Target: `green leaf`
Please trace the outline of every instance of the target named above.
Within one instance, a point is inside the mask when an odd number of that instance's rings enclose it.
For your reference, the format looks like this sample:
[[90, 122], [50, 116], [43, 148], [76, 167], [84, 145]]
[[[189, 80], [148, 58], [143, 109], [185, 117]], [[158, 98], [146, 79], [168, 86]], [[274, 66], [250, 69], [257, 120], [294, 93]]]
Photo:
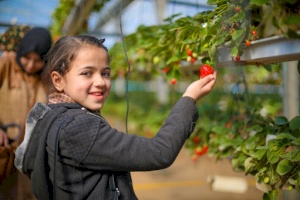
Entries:
[[296, 138], [289, 133], [281, 133], [277, 135], [276, 138], [277, 139], [283, 139], [287, 138], [288, 139], [295, 140]]
[[166, 64], [168, 65], [169, 64], [180, 60], [181, 59], [177, 56], [172, 56], [167, 62]]
[[233, 56], [237, 56], [238, 54], [238, 46], [237, 48], [236, 46], [232, 48], [231, 53], [230, 55]]
[[298, 152], [296, 154], [295, 152], [295, 156], [290, 160], [293, 162], [300, 162], [300, 153]]
[[278, 190], [275, 189], [273, 190], [272, 191], [268, 193], [264, 193], [263, 198], [263, 200], [278, 200]]
[[277, 166], [276, 170], [279, 175], [284, 175], [290, 171], [293, 167], [290, 162], [289, 160], [285, 159], [284, 159], [280, 161]]
[[300, 39], [300, 35], [295, 31], [289, 28], [287, 32], [287, 36], [290, 38], [295, 38]]
[[267, 158], [269, 163], [273, 164], [278, 162], [279, 160], [279, 156], [282, 152], [282, 149], [280, 148], [280, 144], [278, 140], [270, 140], [269, 143], [269, 150], [267, 152]]
[[250, 157], [246, 159], [244, 163], [245, 171], [247, 173], [251, 173], [254, 169], [257, 163], [257, 162], [254, 158]]
[[250, 4], [259, 6], [263, 6], [265, 4], [269, 2], [269, 0], [251, 0], [250, 3]]
[[252, 157], [257, 159], [258, 160], [259, 160], [264, 156], [267, 151], [266, 149], [258, 149], [255, 151], [249, 151], [249, 155], [252, 156]]
[[292, 140], [292, 144], [294, 144], [300, 146], [300, 137], [299, 137], [293, 141]]
[[297, 180], [290, 178], [288, 179], [288, 183], [290, 183], [292, 185], [296, 185], [297, 184]]
[[273, 66], [269, 64], [270, 65], [265, 65], [263, 66], [267, 71], [272, 72], [272, 70]]
[[245, 30], [235, 30], [232, 35], [232, 39], [236, 41], [241, 39], [244, 35], [245, 34]]
[[267, 158], [269, 163], [273, 164], [279, 161], [279, 156], [277, 152], [275, 151], [269, 151], [271, 150], [267, 151]]
[[255, 148], [258, 150], [266, 150], [270, 147], [266, 146], [259, 146]]
[[286, 117], [282, 116], [276, 116], [275, 119], [275, 124], [281, 126], [281, 125], [285, 125], [288, 124], [288, 119]]
[[300, 137], [300, 130], [298, 129], [295, 130], [290, 133], [295, 137], [298, 138]]
[[170, 22], [176, 17], [182, 14], [175, 14], [169, 17], [164, 20], [166, 22]]
[[236, 153], [231, 161], [232, 168], [237, 171], [242, 167], [240, 166], [244, 166], [244, 164], [245, 160], [249, 157], [247, 156], [246, 155], [242, 153], [238, 153], [237, 155]]
[[269, 184], [272, 185], [276, 185], [274, 184], [278, 183], [279, 179], [280, 178], [275, 169], [274, 170], [272, 166], [270, 169], [269, 167], [269, 173], [268, 174], [270, 178], [270, 180]]
[[207, 4], [210, 5], [214, 5], [215, 3], [215, 1], [213, 0], [207, 0]]
[[260, 169], [259, 172], [260, 173], [262, 174], [267, 171], [267, 167], [264, 167]]
[[291, 145], [292, 146], [288, 146], [286, 149], [284, 154], [280, 156], [283, 158], [289, 160], [293, 162], [296, 161], [297, 163], [297, 159], [299, 159], [300, 157], [298, 158], [299, 153], [299, 149]]
[[300, 16], [296, 15], [291, 15], [293, 16], [289, 16], [285, 21], [286, 21], [286, 24], [290, 25], [294, 25], [292, 24], [296, 25], [300, 25]]
[[257, 137], [253, 136], [251, 137], [249, 137], [245, 142], [245, 146], [247, 150], [254, 149], [256, 148], [257, 144]]
[[263, 127], [261, 125], [257, 124], [254, 125], [249, 127], [248, 130], [251, 131], [255, 131], [257, 133], [261, 132], [262, 130], [263, 132]]
[[297, 116], [295, 117], [290, 121], [289, 126], [291, 130], [292, 131], [300, 129], [300, 116]]

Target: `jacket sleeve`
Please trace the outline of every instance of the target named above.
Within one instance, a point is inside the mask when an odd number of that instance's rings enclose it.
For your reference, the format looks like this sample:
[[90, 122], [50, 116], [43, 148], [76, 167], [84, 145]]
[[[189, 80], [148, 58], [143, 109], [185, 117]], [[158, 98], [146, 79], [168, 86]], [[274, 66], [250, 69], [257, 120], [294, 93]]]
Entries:
[[65, 158], [75, 160], [79, 165], [90, 169], [120, 171], [144, 171], [162, 169], [170, 166], [176, 158], [185, 142], [193, 130], [198, 117], [198, 113], [195, 104], [190, 99], [182, 97], [172, 109], [169, 115], [155, 137], [151, 138], [147, 138], [131, 134], [122, 133], [112, 128], [104, 121], [92, 115], [88, 116], [77, 115], [63, 130], [60, 143], [61, 153]]

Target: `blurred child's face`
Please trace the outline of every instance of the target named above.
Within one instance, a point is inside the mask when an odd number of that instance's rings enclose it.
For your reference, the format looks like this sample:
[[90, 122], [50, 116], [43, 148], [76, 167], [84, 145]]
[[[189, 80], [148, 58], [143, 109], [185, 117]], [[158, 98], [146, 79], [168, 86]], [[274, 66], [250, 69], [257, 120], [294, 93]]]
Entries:
[[111, 87], [111, 81], [110, 77], [111, 71], [108, 61], [107, 53], [104, 49], [89, 45], [87, 45], [80, 48], [75, 58], [71, 64], [69, 71], [63, 76], [60, 84], [61, 86], [61, 91], [70, 96], [74, 100], [86, 108], [95, 111], [99, 111], [103, 106], [109, 94]]

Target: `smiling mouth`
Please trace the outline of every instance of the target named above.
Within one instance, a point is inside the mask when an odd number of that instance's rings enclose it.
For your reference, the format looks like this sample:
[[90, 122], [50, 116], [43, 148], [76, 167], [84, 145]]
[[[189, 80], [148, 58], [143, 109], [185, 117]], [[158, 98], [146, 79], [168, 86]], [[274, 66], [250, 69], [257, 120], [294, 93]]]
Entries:
[[104, 92], [91, 92], [90, 95], [97, 96], [103, 96], [104, 94]]

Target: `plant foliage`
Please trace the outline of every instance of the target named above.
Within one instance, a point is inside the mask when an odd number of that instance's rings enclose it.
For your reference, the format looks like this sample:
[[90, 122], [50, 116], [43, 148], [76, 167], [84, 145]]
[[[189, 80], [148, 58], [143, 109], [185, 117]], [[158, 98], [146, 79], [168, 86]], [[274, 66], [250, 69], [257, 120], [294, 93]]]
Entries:
[[[156, 26], [140, 26], [135, 33], [129, 35], [124, 38], [130, 60], [134, 70], [142, 71], [150, 73], [156, 72], [168, 68], [167, 78], [175, 76], [182, 66], [182, 61], [186, 61], [192, 64], [201, 63], [205, 63], [208, 59], [214, 66], [218, 66], [218, 49], [223, 46], [227, 47], [233, 60], [243, 54], [243, 49], [248, 47], [254, 41], [259, 39], [277, 35], [283, 35], [289, 38], [300, 38], [298, 31], [300, 30], [300, 2], [296, 0], [285, 1], [271, 0], [265, 0], [261, 1], [255, 0], [207, 0], [208, 5], [215, 6], [213, 10], [199, 13], [192, 17], [188, 16], [180, 18], [180, 14], [176, 14], [166, 19], [163, 24]], [[122, 52], [119, 47], [121, 44], [117, 43], [110, 51], [113, 56], [124, 58], [116, 60], [111, 64], [115, 68], [125, 71], [127, 65]], [[189, 50], [193, 53], [190, 55], [186, 54]]]

